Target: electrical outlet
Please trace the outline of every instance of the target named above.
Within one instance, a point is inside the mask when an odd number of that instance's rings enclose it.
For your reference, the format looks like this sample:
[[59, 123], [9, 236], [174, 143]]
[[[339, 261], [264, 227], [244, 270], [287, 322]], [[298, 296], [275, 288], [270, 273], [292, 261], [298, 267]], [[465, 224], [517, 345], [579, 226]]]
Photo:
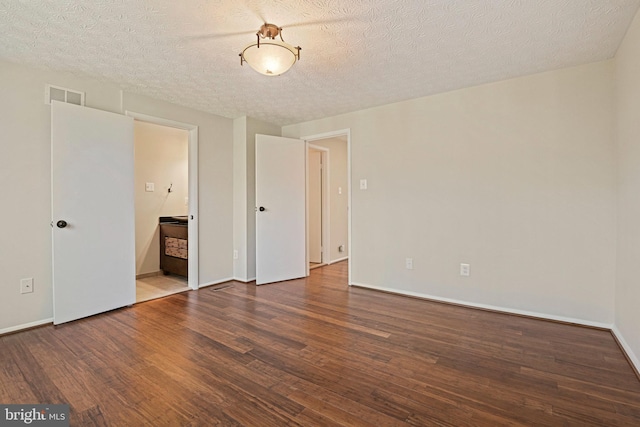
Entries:
[[339, 245], [338, 247], [338, 251], [341, 253], [343, 253], [345, 249], [345, 246], [343, 245]]
[[406, 258], [405, 261], [405, 268], [409, 270], [412, 270], [413, 268], [413, 259], [411, 258]]
[[33, 278], [26, 278], [20, 280], [20, 290], [21, 294], [32, 293], [33, 291]]
[[238, 250], [234, 250], [233, 253], [233, 259], [238, 259], [239, 257], [239, 255]]
[[146, 184], [145, 182], [145, 191], [148, 192], [155, 192], [154, 183], [147, 182]]
[[462, 263], [460, 265], [460, 275], [463, 276], [470, 276], [470, 264]]

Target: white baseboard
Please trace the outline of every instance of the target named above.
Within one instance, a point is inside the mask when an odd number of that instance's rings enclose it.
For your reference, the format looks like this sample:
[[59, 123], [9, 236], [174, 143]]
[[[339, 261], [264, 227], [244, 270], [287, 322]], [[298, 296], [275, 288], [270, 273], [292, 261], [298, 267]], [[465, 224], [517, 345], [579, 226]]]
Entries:
[[637, 374], [640, 374], [640, 360], [629, 345], [624, 338], [622, 334], [615, 324], [611, 328], [612, 335], [613, 334], [618, 342], [623, 348], [629, 360], [635, 369]]
[[230, 280], [232, 280], [241, 282], [245, 283], [249, 283], [256, 280], [256, 278], [251, 278], [245, 279], [234, 277], [234, 278]]
[[161, 270], [153, 272], [145, 273], [144, 273], [136, 275], [136, 280], [163, 275], [163, 273]]
[[350, 258], [347, 256], [345, 257], [333, 260], [332, 260], [327, 264], [329, 265], [343, 261], [347, 260]]
[[21, 330], [35, 327], [51, 323], [53, 323], [53, 318], [50, 318], [37, 321], [19, 325], [13, 326], [8, 328], [0, 329], [0, 335], [8, 334], [9, 333], [16, 332]]
[[200, 283], [198, 289], [210, 286], [216, 285], [227, 282], [235, 280], [238, 280], [230, 276], [230, 278], [221, 279], [213, 282], [201, 284]]
[[472, 302], [430, 295], [426, 294], [383, 287], [373, 286], [353, 282], [351, 285], [400, 295], [409, 296], [453, 304], [505, 313], [556, 321], [591, 327], [599, 328], [607, 330], [612, 330], [613, 325], [605, 323], [597, 322], [586, 320], [553, 315], [544, 313], [515, 309]]

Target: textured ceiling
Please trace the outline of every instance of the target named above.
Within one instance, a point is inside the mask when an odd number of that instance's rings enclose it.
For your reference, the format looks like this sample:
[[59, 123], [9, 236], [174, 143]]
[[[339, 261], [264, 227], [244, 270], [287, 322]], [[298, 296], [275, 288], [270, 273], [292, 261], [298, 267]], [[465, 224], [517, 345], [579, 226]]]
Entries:
[[[640, 4], [638, 0], [217, 0], [0, 0], [0, 59], [57, 70], [65, 70], [117, 83], [124, 89], [232, 118], [246, 115], [281, 125], [294, 123], [514, 77], [612, 58]], [[301, 60], [287, 73], [278, 77], [264, 77], [247, 66], [241, 67], [238, 55], [244, 46], [254, 40], [256, 31], [264, 21], [282, 26], [285, 42], [303, 47]]]

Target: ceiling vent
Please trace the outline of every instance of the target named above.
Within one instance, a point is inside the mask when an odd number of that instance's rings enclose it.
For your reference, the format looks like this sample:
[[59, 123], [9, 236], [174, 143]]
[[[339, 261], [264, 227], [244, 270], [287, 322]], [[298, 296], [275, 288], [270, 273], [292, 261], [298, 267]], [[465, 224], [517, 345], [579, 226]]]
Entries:
[[58, 101], [81, 106], [84, 106], [85, 102], [85, 93], [66, 88], [61, 87], [52, 85], [46, 85], [45, 92], [45, 104], [51, 105], [51, 101]]

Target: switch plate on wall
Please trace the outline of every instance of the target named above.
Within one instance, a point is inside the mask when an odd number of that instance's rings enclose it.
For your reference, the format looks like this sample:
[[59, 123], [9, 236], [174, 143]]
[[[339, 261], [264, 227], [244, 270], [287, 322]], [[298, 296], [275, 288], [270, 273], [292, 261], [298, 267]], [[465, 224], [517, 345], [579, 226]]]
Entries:
[[148, 192], [154, 192], [154, 183], [147, 182], [145, 185], [145, 191]]
[[367, 190], [367, 179], [361, 179], [360, 182], [360, 189], [363, 190]]
[[411, 258], [406, 258], [405, 261], [405, 265], [406, 269], [411, 270], [413, 269], [413, 259]]

